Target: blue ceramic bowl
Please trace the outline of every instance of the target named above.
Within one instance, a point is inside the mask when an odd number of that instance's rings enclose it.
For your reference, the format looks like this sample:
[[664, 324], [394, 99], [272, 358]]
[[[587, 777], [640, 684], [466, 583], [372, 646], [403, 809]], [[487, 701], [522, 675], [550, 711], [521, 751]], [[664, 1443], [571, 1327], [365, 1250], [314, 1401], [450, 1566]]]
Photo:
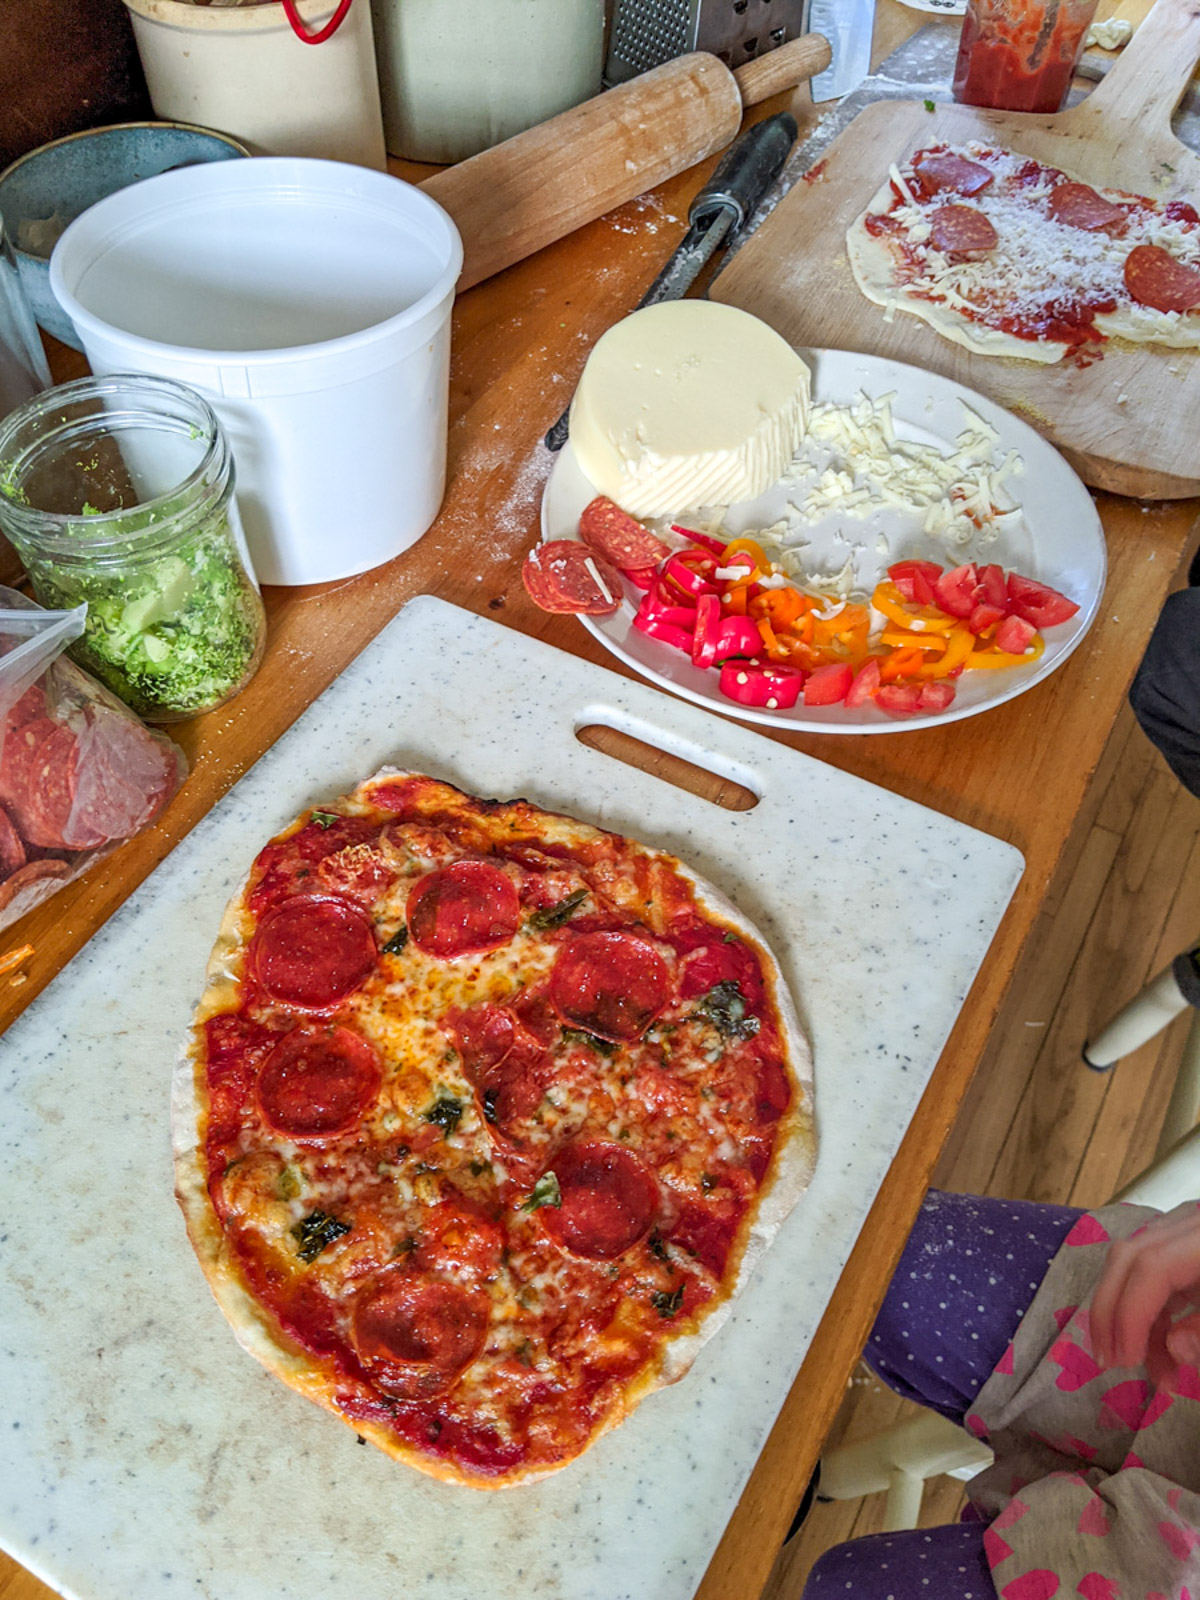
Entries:
[[38, 323], [47, 332], [76, 349], [82, 349], [70, 321], [53, 296], [49, 282], [49, 258], [57, 238], [74, 219], [94, 203], [141, 180], [176, 167], [249, 156], [246, 147], [224, 134], [182, 123], [139, 122], [85, 130], [44, 145], [24, 155], [0, 173], [0, 217], [17, 258], [21, 282]]

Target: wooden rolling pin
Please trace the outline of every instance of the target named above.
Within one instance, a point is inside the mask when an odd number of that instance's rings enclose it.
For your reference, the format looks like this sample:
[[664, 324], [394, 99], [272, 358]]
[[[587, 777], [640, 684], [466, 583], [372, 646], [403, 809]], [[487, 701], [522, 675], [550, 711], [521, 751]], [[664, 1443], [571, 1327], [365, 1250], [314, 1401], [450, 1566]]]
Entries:
[[732, 71], [714, 55], [699, 51], [675, 59], [425, 180], [421, 187], [449, 212], [462, 234], [465, 256], [458, 289], [465, 290], [693, 165], [727, 145], [739, 132], [745, 108], [804, 82], [828, 66], [832, 55], [826, 39], [810, 33]]

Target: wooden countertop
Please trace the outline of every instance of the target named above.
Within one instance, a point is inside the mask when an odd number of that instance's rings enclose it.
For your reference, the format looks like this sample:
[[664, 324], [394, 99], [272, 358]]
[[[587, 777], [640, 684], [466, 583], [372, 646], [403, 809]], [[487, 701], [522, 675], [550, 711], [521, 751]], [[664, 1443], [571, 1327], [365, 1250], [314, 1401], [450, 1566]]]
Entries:
[[[632, 308], [684, 231], [688, 200], [710, 168], [708, 162], [459, 298], [454, 317], [448, 495], [436, 524], [415, 547], [390, 565], [340, 584], [267, 592], [270, 644], [258, 676], [231, 706], [172, 730], [192, 762], [192, 774], [159, 823], [17, 925], [0, 948], [30, 942], [35, 952], [15, 981], [0, 978], [0, 1027], [9, 1023], [217, 800], [412, 596], [429, 592], [616, 670], [622, 670], [572, 618], [546, 616], [531, 605], [520, 583], [520, 563], [537, 534], [540, 494], [551, 460], [539, 441], [568, 400], [588, 350], [601, 331]], [[984, 715], [938, 728], [871, 739], [777, 733], [765, 734], [1014, 843], [1027, 859], [1023, 879], [789, 1398], [698, 1593], [700, 1600], [742, 1600], [761, 1591], [971, 1076], [1160, 606], [1192, 541], [1200, 502], [1140, 503], [1098, 496], [1111, 561], [1105, 603], [1089, 636], [1064, 667], [1036, 689]], [[927, 17], [892, 0], [878, 0], [877, 57], [886, 54]], [[83, 360], [58, 346], [52, 364], [60, 380], [81, 373]], [[803, 123], [813, 118], [807, 90], [793, 104]]]

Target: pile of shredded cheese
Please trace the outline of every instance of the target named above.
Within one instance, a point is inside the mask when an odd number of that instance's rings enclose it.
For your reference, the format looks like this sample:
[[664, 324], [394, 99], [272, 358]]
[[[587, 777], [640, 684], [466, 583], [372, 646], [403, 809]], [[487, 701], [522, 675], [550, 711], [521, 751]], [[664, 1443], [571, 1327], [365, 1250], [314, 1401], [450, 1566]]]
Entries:
[[[1156, 244], [1187, 264], [1200, 266], [1200, 237], [1195, 229], [1146, 203], [1131, 212], [1119, 238], [1102, 229], [1091, 232], [1056, 220], [1047, 210], [1050, 194], [1063, 175], [1047, 166], [1031, 181], [1029, 158], [970, 142], [957, 152], [988, 167], [996, 181], [970, 198], [940, 192], [924, 202], [914, 194], [907, 175], [894, 164], [889, 167], [890, 181], [903, 200], [891, 209], [918, 264], [903, 273], [904, 291], [959, 310], [986, 314], [990, 308], [1036, 327], [1060, 308], [1071, 308], [1081, 303], [1129, 308], [1132, 302], [1122, 274], [1126, 257], [1136, 244]], [[946, 254], [930, 243], [930, 215], [949, 201], [966, 205], [988, 217], [997, 232], [997, 244], [981, 259]], [[1099, 190], [1107, 199], [1128, 201], [1138, 198], [1116, 190]], [[1181, 322], [1180, 313], [1158, 312], [1155, 317], [1172, 325]]]
[[829, 449], [831, 459], [816, 472], [804, 457], [797, 458], [789, 476], [803, 479], [805, 494], [791, 504], [802, 519], [813, 520], [831, 511], [860, 519], [886, 507], [919, 514], [923, 533], [952, 547], [979, 547], [991, 542], [1007, 522], [1021, 520], [1020, 507], [1001, 510], [1004, 481], [1022, 466], [1018, 452], [1012, 451], [998, 464], [993, 453], [1000, 435], [976, 412], [963, 402], [964, 424], [953, 451], [945, 454], [935, 446], [897, 438], [891, 417], [891, 394], [876, 400], [862, 394], [850, 407], [827, 402], [812, 408], [808, 439]]

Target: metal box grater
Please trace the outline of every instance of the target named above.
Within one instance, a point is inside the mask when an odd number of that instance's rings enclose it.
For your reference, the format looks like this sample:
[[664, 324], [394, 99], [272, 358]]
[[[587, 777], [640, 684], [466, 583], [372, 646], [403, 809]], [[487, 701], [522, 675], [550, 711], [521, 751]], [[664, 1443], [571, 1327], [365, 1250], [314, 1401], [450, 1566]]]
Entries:
[[805, 0], [614, 0], [605, 80], [611, 87], [680, 55], [696, 50], [710, 51], [733, 69], [800, 35]]

